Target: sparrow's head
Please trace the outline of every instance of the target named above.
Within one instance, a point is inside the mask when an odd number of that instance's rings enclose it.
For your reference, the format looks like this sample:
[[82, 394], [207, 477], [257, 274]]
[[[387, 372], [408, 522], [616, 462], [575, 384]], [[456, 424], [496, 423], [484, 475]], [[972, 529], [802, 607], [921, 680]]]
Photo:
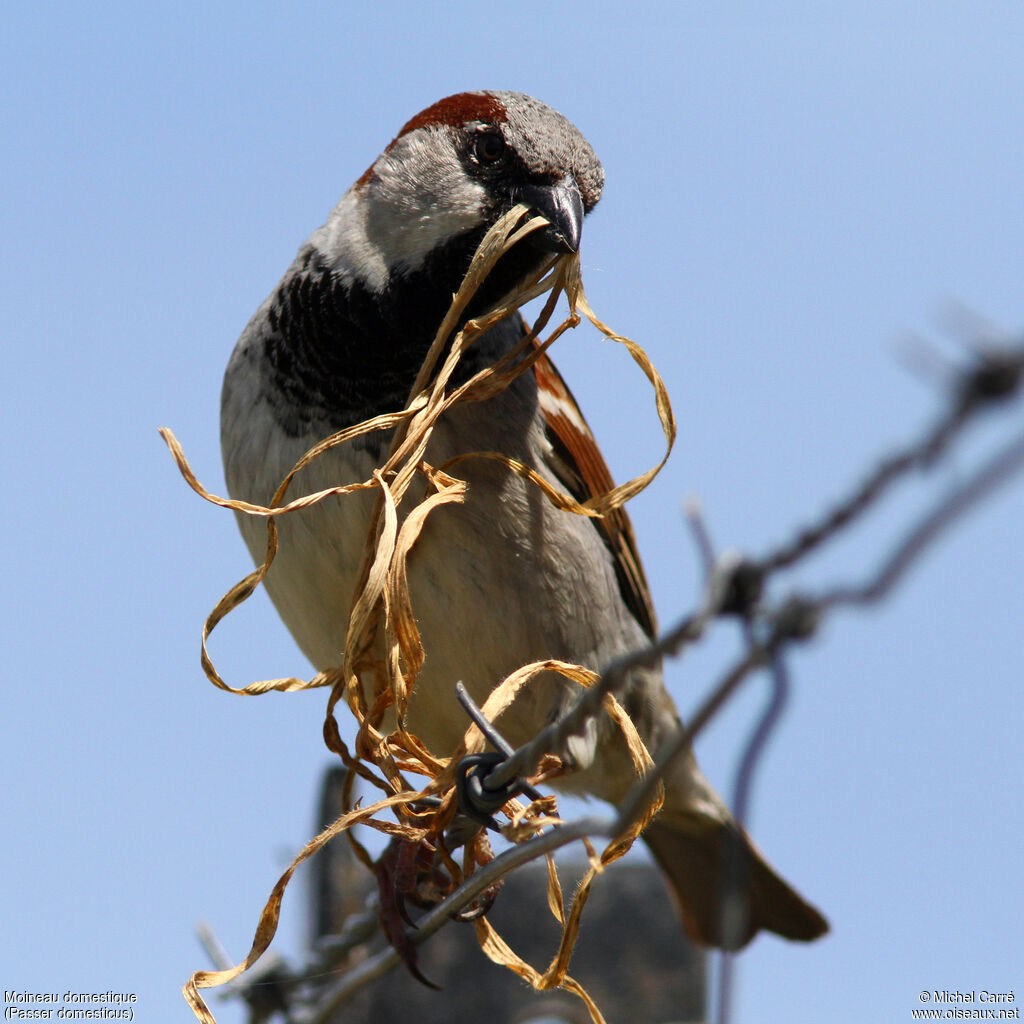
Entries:
[[[382, 291], [395, 276], [409, 276], [446, 253], [460, 280], [468, 258], [487, 229], [516, 203], [523, 203], [549, 220], [550, 227], [534, 233], [523, 245], [536, 265], [545, 254], [578, 250], [583, 217], [599, 201], [605, 175], [590, 144], [572, 123], [542, 102], [518, 92], [464, 92], [442, 99], [412, 118], [343, 198], [312, 241], [341, 275], [355, 278], [372, 291]], [[522, 257], [513, 262], [521, 273], [532, 259]]]

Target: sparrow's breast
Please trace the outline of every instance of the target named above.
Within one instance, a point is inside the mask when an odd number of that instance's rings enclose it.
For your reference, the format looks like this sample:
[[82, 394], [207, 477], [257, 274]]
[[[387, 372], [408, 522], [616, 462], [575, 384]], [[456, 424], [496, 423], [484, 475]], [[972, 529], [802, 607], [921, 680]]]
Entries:
[[[438, 753], [456, 746], [468, 722], [454, 699], [455, 682], [462, 681], [481, 703], [502, 678], [525, 663], [552, 657], [597, 667], [619, 651], [642, 642], [642, 631], [623, 606], [609, 555], [590, 520], [555, 508], [536, 486], [497, 462], [468, 458], [452, 471], [468, 483], [465, 503], [438, 506], [428, 518], [407, 562], [411, 601], [427, 656], [410, 705], [410, 726]], [[300, 648], [319, 670], [338, 666], [342, 660], [348, 619], [376, 496], [370, 491], [328, 498], [316, 506], [279, 518], [279, 552], [266, 578], [267, 591]], [[231, 495], [265, 504], [292, 466], [321, 436], [292, 436], [282, 429], [275, 399], [267, 397], [258, 360], [235, 354], [225, 383], [222, 423], [226, 478]], [[437, 467], [456, 455], [477, 451], [505, 451], [557, 483], [544, 464], [548, 448], [537, 407], [535, 386], [530, 378], [487, 402], [454, 407], [436, 426], [426, 460]], [[331, 451], [296, 475], [289, 498], [370, 478], [388, 442], [383, 435], [379, 451], [357, 442]], [[501, 724], [513, 743], [523, 742], [571, 699], [574, 686], [551, 674], [539, 680]], [[254, 559], [262, 562], [266, 547], [266, 521], [240, 515], [241, 530]], [[409, 493], [399, 514], [407, 514], [423, 491]]]

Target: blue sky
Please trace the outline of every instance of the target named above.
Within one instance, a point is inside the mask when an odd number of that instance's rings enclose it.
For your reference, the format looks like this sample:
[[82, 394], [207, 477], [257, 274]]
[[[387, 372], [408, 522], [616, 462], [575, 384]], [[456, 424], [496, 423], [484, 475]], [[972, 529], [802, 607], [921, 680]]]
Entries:
[[[597, 313], [646, 347], [672, 394], [681, 437], [666, 471], [631, 507], [661, 618], [666, 624], [693, 604], [700, 572], [679, 512], [684, 496], [700, 497], [716, 544], [760, 554], [821, 508], [892, 444], [919, 429], [937, 408], [936, 388], [900, 364], [900, 342], [921, 334], [956, 355], [949, 311], [962, 306], [1006, 331], [1024, 327], [1020, 247], [1024, 232], [1024, 7], [1010, 2], [699, 4], [509, 5], [109, 4], [102, 7], [40, 2], [8, 12], [0, 79], [6, 113], [3, 216], [4, 398], [4, 696], [2, 894], [4, 988], [136, 991], [143, 1020], [185, 1020], [178, 987], [204, 961], [192, 928], [207, 919], [235, 957], [247, 950], [259, 908], [287, 860], [310, 833], [316, 781], [328, 759], [320, 738], [322, 693], [238, 699], [214, 691], [198, 668], [199, 625], [220, 594], [249, 568], [233, 521], [186, 490], [155, 432], [172, 426], [205, 484], [222, 490], [217, 423], [220, 378], [235, 338], [309, 232], [410, 115], [444, 95], [467, 88], [513, 88], [540, 96], [582, 127], [607, 168], [606, 196], [584, 230], [583, 277]], [[1024, 482], [1018, 481], [949, 535], [882, 609], [836, 617], [794, 662], [795, 699], [756, 780], [752, 830], [773, 861], [830, 915], [834, 934], [809, 949], [761, 938], [741, 961], [735, 1020], [907, 1020], [921, 989], [1024, 988], [1020, 737]], [[657, 460], [661, 438], [644, 383], [624, 355], [581, 328], [555, 351], [620, 480]], [[960, 477], [993, 436], [983, 424], [934, 485], [917, 483], [797, 579], [807, 586], [861, 578], [906, 516]], [[213, 655], [231, 682], [309, 671], [266, 601], [258, 599], [214, 635]], [[726, 790], [765, 684], [757, 680], [697, 745], [707, 772]], [[681, 707], [694, 708], [730, 649], [727, 629], [667, 673]], [[281, 951], [301, 947], [303, 896], [297, 888], [286, 903]]]

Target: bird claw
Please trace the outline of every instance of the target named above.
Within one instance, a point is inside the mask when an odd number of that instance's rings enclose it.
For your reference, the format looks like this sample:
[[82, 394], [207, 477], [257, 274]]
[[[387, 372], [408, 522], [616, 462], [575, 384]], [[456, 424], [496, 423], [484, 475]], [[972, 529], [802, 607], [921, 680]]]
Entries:
[[500, 880], [486, 889], [474, 903], [464, 910], [452, 915], [453, 920], [463, 923], [469, 923], [484, 917], [491, 910], [504, 881]]
[[[411, 941], [406, 928], [416, 929], [417, 925], [408, 912], [409, 905], [428, 910], [442, 901], [452, 888], [451, 878], [434, 862], [435, 850], [427, 841], [415, 842], [394, 838], [373, 866], [378, 885], [380, 923], [388, 942], [399, 955], [411, 975], [427, 987], [437, 990], [441, 987], [428, 979], [418, 967], [416, 945]], [[499, 881], [484, 890], [471, 906], [451, 916], [458, 922], [471, 922], [485, 916], [493, 906], [503, 883]]]
[[[417, 950], [406, 930], [406, 925], [415, 929], [416, 925], [408, 914], [407, 903], [426, 908], [436, 903], [437, 878], [432, 877], [438, 873], [431, 863], [433, 851], [428, 845], [394, 838], [373, 866], [378, 883], [380, 924], [388, 942], [399, 955], [411, 975], [429, 988], [440, 990], [440, 986], [428, 979], [419, 968], [417, 961]], [[427, 869], [426, 887], [421, 884], [424, 865]]]

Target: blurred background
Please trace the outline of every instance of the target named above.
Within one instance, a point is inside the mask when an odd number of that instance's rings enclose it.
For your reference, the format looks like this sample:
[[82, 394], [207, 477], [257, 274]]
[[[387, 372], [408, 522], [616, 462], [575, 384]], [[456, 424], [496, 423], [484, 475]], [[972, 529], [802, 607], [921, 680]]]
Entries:
[[[928, 422], [943, 397], [937, 376], [908, 369], [902, 354], [915, 336], [957, 359], [965, 333], [1022, 329], [1024, 7], [1012, 2], [928, 2], [582, 5], [129, 3], [24, 3], [8, 11], [0, 72], [5, 116], [3, 239], [3, 586], [4, 713], [2, 818], [3, 983], [7, 990], [136, 992], [138, 1020], [189, 1020], [178, 987], [207, 962], [193, 932], [206, 919], [235, 959], [247, 952], [260, 908], [283, 867], [312, 832], [318, 778], [328, 759], [320, 735], [324, 693], [242, 699], [214, 691], [199, 669], [199, 627], [220, 595], [251, 568], [231, 515], [201, 501], [184, 485], [155, 430], [170, 425], [206, 486], [223, 492], [217, 423], [221, 374], [236, 337], [308, 234], [412, 114], [446, 94], [472, 88], [521, 89], [560, 109], [586, 133], [607, 169], [606, 195], [584, 230], [583, 278], [597, 314], [644, 346], [666, 379], [679, 423], [679, 442], [665, 472], [630, 506], [663, 625], [693, 606], [702, 578], [681, 501], [698, 496], [716, 545], [762, 554], [822, 509], [880, 456]], [[1020, 872], [1024, 480], [1016, 480], [944, 539], [882, 608], [837, 616], [794, 661], [795, 698], [756, 778], [750, 827], [773, 862], [831, 917], [833, 934], [808, 949], [761, 937], [740, 960], [734, 1020], [905, 1020], [924, 989], [1020, 990], [1024, 911]], [[663, 444], [647, 386], [624, 352], [582, 327], [553, 350], [620, 480], [657, 462]], [[960, 477], [999, 426], [982, 424], [934, 483], [915, 484], [795, 580], [808, 588], [863, 578], [907, 518]], [[214, 633], [212, 655], [229, 682], [311, 672], [261, 594]], [[728, 793], [741, 746], [766, 694], [757, 678], [697, 744], [705, 771]], [[698, 704], [735, 646], [725, 626], [702, 648], [667, 670], [683, 712]], [[299, 955], [307, 934], [300, 886], [287, 896], [277, 948]], [[210, 997], [220, 1022], [234, 1024], [244, 1012]]]

